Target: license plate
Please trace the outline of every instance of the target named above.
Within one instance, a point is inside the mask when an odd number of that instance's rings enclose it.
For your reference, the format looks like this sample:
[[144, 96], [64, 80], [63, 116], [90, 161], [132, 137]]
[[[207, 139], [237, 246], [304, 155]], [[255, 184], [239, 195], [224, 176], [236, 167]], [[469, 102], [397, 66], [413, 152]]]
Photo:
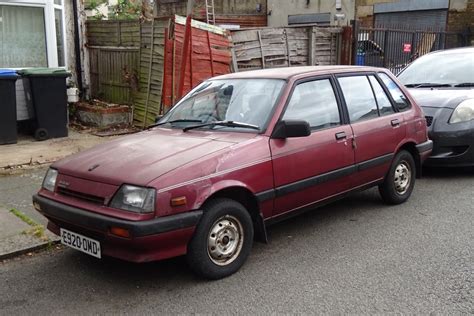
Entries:
[[74, 232], [61, 228], [60, 231], [61, 243], [74, 249], [78, 250], [95, 257], [101, 258], [101, 250], [100, 243], [97, 241]]

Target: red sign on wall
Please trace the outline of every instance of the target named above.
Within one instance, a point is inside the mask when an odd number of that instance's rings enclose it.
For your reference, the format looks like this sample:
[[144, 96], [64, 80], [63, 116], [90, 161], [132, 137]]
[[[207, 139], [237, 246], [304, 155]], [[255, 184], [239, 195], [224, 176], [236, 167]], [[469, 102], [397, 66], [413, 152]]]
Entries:
[[407, 53], [411, 52], [411, 44], [407, 43], [404, 43], [403, 46], [403, 52]]

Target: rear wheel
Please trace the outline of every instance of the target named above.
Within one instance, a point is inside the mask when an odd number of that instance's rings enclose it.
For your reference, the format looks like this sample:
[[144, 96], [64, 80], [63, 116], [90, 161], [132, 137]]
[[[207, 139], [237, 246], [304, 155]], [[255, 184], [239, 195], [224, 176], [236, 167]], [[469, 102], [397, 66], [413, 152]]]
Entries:
[[243, 265], [249, 254], [253, 243], [253, 237], [254, 231], [251, 217], [247, 210], [239, 203], [233, 200], [221, 198], [213, 200], [206, 204], [204, 208], [204, 213], [197, 227], [194, 235], [188, 246], [187, 261], [191, 269], [200, 276], [210, 279], [219, 279], [230, 275], [234, 273]]
[[388, 173], [385, 178], [384, 182], [379, 187], [379, 191], [384, 201], [390, 204], [400, 204], [406, 201], [410, 196], [413, 190], [415, 182], [416, 168], [413, 156], [408, 151], [402, 150], [395, 157]]

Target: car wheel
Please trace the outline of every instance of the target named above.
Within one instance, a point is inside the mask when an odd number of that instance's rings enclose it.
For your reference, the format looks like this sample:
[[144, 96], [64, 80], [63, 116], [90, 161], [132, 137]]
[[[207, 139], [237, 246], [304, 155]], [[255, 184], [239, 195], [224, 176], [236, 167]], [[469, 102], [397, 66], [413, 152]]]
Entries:
[[385, 178], [383, 183], [379, 187], [379, 191], [384, 201], [390, 204], [400, 204], [406, 201], [410, 196], [413, 190], [415, 182], [416, 168], [413, 156], [408, 152], [402, 149], [395, 157], [388, 173]]
[[219, 279], [230, 275], [234, 273], [243, 265], [249, 254], [252, 247], [254, 230], [251, 217], [247, 210], [239, 203], [233, 200], [221, 198], [209, 201], [205, 206], [203, 214], [192, 239], [188, 245], [188, 249], [186, 257], [188, 264], [192, 270], [200, 276], [210, 279]]

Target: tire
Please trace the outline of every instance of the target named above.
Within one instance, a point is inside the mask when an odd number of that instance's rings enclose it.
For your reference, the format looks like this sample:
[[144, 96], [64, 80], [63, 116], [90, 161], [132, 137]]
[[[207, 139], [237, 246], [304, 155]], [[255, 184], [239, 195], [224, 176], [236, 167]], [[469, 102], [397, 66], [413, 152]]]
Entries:
[[35, 130], [34, 138], [38, 141], [43, 141], [48, 139], [49, 137], [48, 131], [44, 128], [39, 128]]
[[252, 220], [250, 215], [243, 205], [233, 200], [229, 199], [219, 198], [208, 202], [204, 208], [204, 212], [193, 236], [189, 244], [186, 257], [189, 267], [199, 276], [209, 279], [219, 279], [230, 275], [239, 270], [246, 260], [252, 248], [254, 231]]
[[383, 183], [379, 187], [379, 191], [382, 198], [386, 203], [394, 205], [400, 204], [406, 201], [410, 196], [414, 188], [416, 175], [416, 165], [413, 156], [408, 151], [402, 150], [396, 154], [389, 171], [385, 178]]

